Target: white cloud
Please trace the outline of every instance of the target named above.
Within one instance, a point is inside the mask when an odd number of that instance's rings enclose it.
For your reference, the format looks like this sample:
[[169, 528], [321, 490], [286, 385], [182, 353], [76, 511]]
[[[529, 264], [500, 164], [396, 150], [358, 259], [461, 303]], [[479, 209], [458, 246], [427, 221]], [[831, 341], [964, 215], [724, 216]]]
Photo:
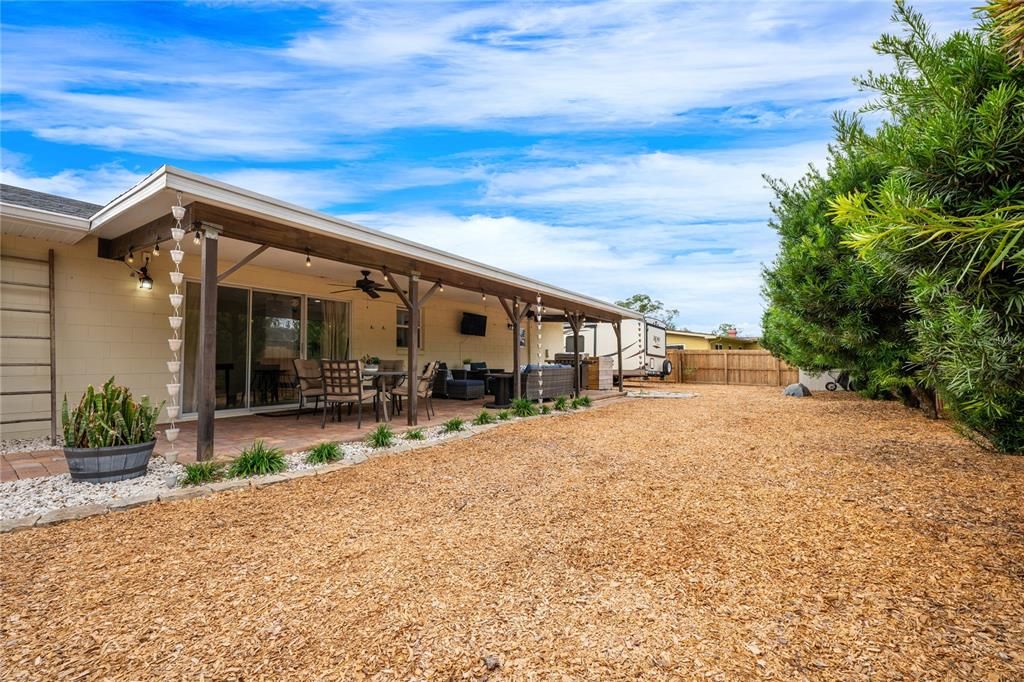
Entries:
[[88, 169], [66, 169], [52, 175], [42, 175], [33, 173], [22, 166], [16, 157], [9, 156], [5, 150], [4, 157], [5, 166], [0, 171], [0, 182], [7, 184], [103, 205], [131, 187], [144, 177], [146, 173], [127, 169], [117, 163], [107, 164]]
[[[468, 8], [452, 4], [344, 5], [335, 8], [331, 25], [301, 32], [280, 49], [230, 43], [230, 37], [155, 39], [109, 28], [4, 28], [4, 92], [11, 95], [3, 113], [6, 129], [26, 130], [53, 141], [148, 153], [173, 158], [303, 159], [345, 156], [352, 141], [382, 130], [433, 126], [575, 132], [669, 125], [681, 130], [697, 112], [728, 124], [757, 128], [792, 126], [817, 117], [822, 110], [857, 97], [849, 78], [880, 62], [869, 45], [887, 25], [888, 4], [792, 3], [762, 1], [748, 4], [678, 2], [486, 5]], [[935, 17], [955, 16], [962, 24], [970, 11], [946, 4], [925, 4]]]

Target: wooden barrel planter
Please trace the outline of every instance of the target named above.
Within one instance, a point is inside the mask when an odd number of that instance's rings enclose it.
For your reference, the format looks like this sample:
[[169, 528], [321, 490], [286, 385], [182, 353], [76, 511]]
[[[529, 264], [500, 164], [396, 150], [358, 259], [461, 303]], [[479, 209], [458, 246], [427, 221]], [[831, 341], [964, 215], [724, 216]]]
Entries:
[[95, 483], [116, 482], [144, 476], [147, 470], [149, 460], [156, 444], [155, 440], [147, 443], [97, 448], [64, 448], [64, 454], [72, 480], [77, 481]]

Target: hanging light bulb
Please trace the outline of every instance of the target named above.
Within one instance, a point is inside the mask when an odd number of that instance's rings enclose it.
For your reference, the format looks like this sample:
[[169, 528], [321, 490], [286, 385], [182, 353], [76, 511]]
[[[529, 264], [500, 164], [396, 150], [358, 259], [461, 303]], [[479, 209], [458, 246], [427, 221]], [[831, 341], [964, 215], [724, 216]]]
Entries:
[[129, 253], [127, 257], [127, 262], [130, 264], [134, 263], [134, 258], [133, 251], [130, 249]]
[[194, 233], [193, 242], [194, 244], [199, 245], [201, 242], [201, 237], [200, 233], [197, 229]]
[[484, 301], [488, 300], [487, 299], [486, 293], [482, 292], [482, 300]]
[[160, 256], [160, 247], [159, 243], [156, 243], [153, 250], [152, 254], [155, 258]]
[[444, 291], [444, 287], [443, 282], [438, 281], [439, 288], [439, 292], [443, 293]]
[[306, 252], [305, 266], [308, 268], [312, 266], [312, 263], [309, 250], [307, 247]]

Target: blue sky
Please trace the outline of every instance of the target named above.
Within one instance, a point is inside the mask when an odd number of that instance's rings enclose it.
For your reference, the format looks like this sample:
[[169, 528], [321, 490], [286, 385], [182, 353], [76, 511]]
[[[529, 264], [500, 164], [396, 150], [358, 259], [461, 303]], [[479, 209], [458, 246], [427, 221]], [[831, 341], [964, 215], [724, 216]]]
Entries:
[[[850, 80], [869, 68], [888, 68], [871, 50], [871, 42], [888, 28], [889, 2], [718, 2], [449, 3], [175, 2], [4, 2], [2, 18], [2, 181], [103, 203], [166, 162], [606, 299], [646, 292], [680, 310], [679, 325], [702, 330], [730, 320], [747, 333], [759, 332], [761, 264], [771, 261], [776, 249], [762, 173], [793, 179], [824, 157], [833, 109], [854, 109], [865, 101]], [[972, 26], [971, 2], [915, 2], [940, 33]]]

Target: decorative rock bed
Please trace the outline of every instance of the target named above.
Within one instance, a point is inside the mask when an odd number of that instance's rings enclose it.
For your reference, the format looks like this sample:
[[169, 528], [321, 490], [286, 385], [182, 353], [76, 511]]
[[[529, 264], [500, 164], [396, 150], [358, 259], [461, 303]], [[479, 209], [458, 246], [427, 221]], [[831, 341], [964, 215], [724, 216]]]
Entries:
[[[200, 486], [181, 486], [185, 467], [179, 464], [169, 464], [161, 457], [154, 457], [145, 476], [123, 482], [99, 484], [73, 482], [68, 474], [33, 478], [0, 483], [0, 533], [56, 523], [116, 511], [120, 511], [151, 502], [199, 497], [226, 490], [260, 487], [319, 473], [326, 473], [365, 462], [370, 456], [400, 452], [433, 446], [441, 442], [468, 437], [501, 425], [529, 419], [563, 416], [573, 412], [551, 412], [550, 414], [506, 420], [484, 425], [473, 425], [467, 420], [463, 431], [444, 434], [442, 425], [422, 427], [424, 440], [405, 440], [403, 431], [396, 431], [394, 444], [387, 448], [375, 448], [363, 441], [340, 443], [345, 456], [340, 461], [325, 465], [312, 465], [305, 461], [306, 451], [286, 455], [287, 470], [279, 474], [261, 477], [226, 479]], [[174, 486], [167, 485], [173, 476]]]

